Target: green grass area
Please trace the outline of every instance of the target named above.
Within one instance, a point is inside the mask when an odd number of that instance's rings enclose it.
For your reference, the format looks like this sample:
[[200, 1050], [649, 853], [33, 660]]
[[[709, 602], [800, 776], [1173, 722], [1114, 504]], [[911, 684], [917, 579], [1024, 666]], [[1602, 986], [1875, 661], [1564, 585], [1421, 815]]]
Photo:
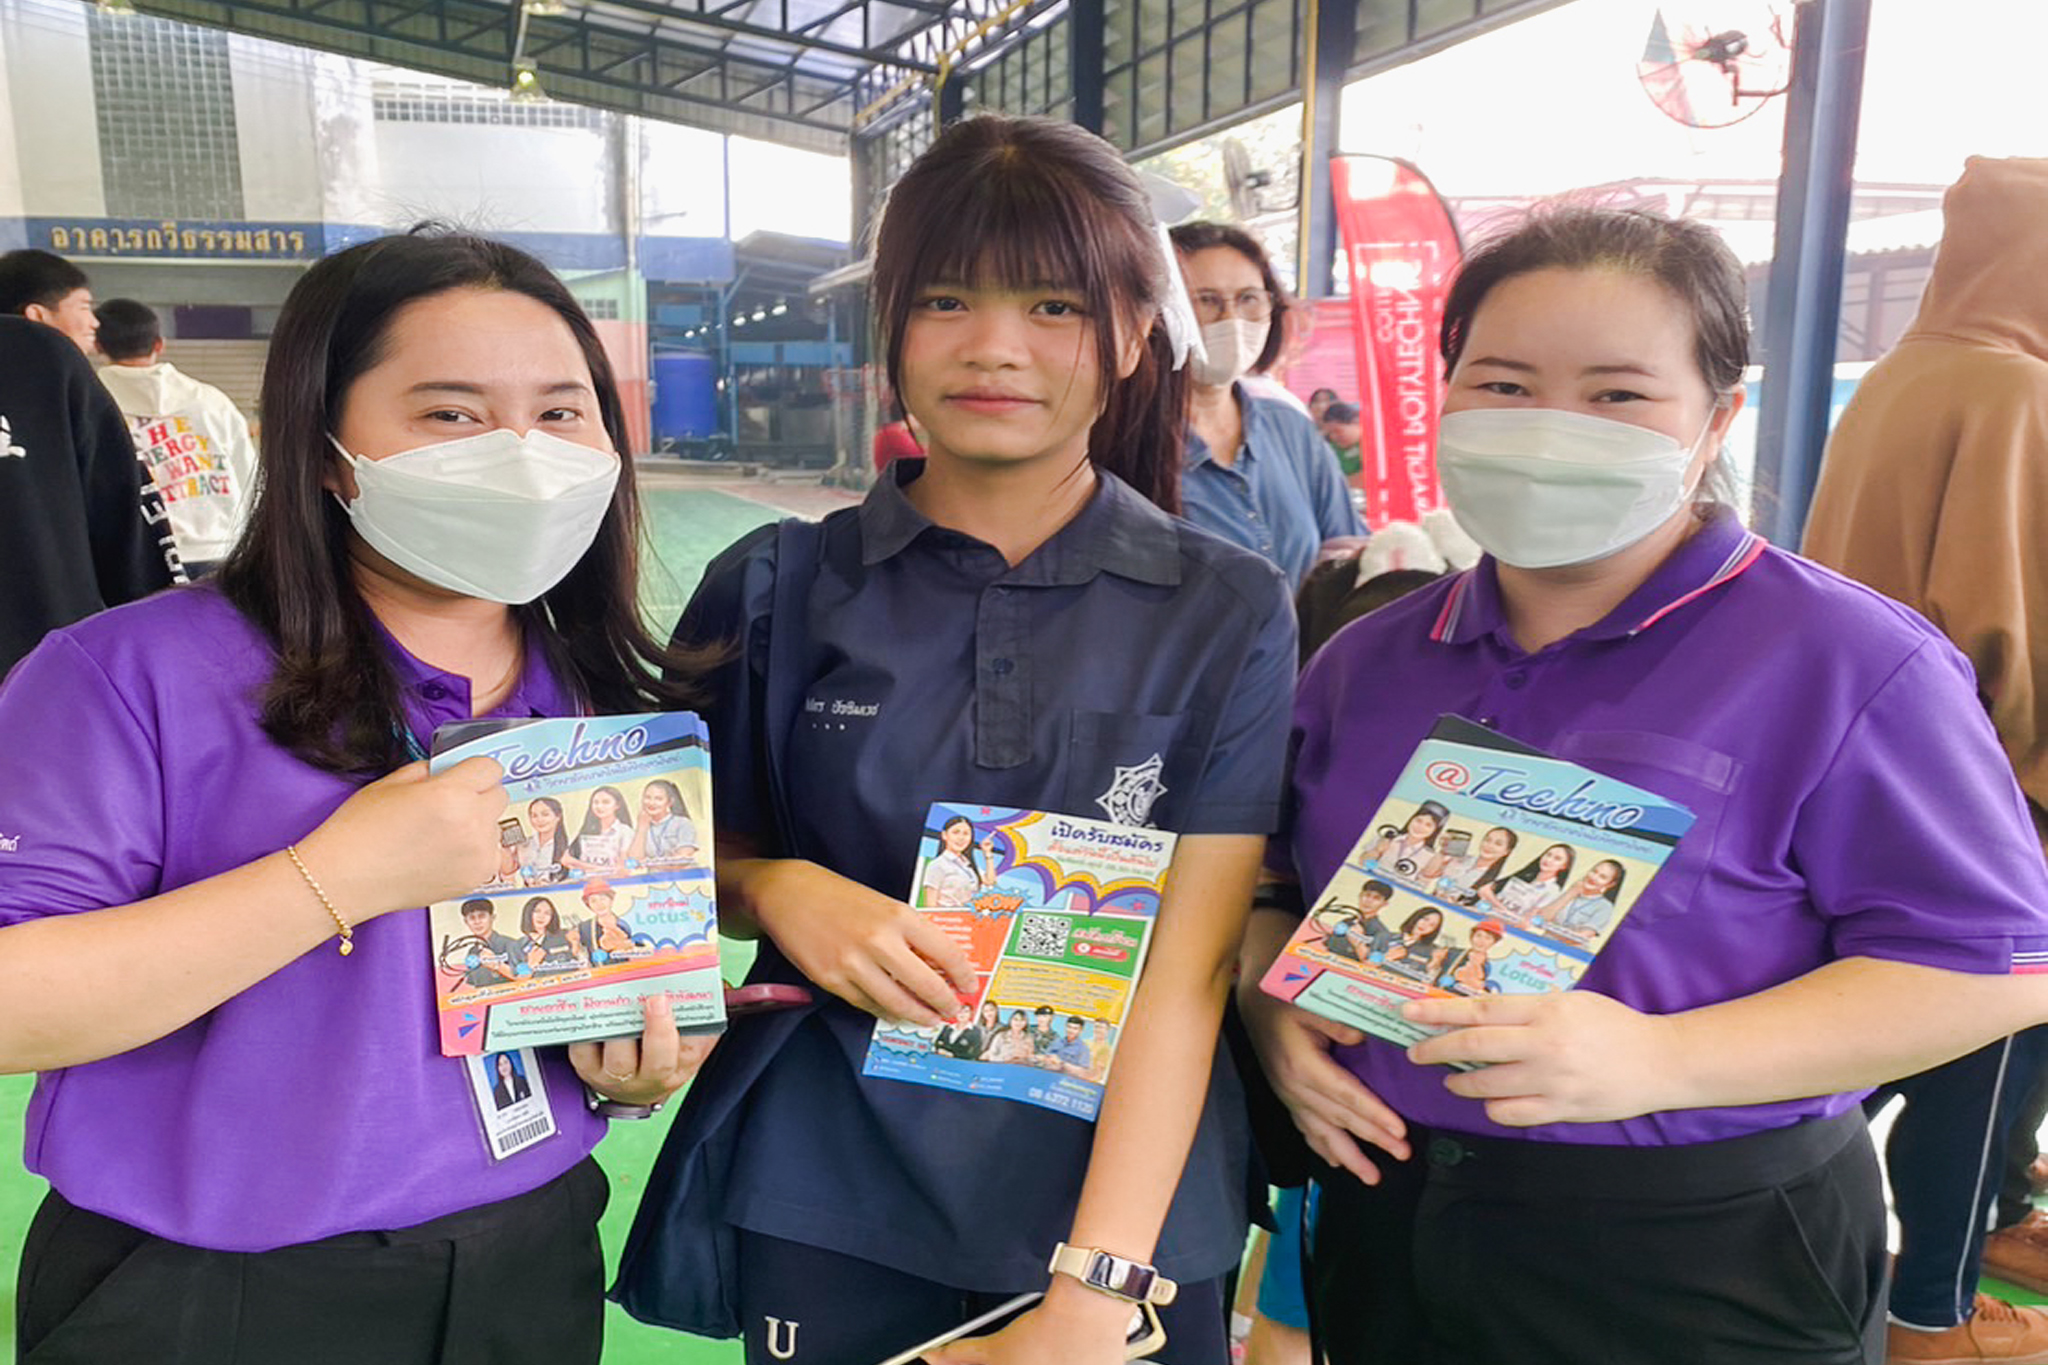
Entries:
[[642, 610], [651, 626], [665, 639], [710, 559], [750, 528], [778, 519], [778, 512], [765, 505], [714, 490], [655, 490], [644, 494], [647, 550], [643, 563]]

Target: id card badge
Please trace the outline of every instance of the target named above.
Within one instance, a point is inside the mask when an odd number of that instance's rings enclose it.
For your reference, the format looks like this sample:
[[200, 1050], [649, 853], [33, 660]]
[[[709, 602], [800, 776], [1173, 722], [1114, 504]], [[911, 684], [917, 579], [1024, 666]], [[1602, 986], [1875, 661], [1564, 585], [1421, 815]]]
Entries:
[[501, 1160], [553, 1136], [558, 1130], [545, 1087], [545, 1081], [533, 1048], [487, 1052], [463, 1060], [477, 1107], [484, 1138], [493, 1160]]

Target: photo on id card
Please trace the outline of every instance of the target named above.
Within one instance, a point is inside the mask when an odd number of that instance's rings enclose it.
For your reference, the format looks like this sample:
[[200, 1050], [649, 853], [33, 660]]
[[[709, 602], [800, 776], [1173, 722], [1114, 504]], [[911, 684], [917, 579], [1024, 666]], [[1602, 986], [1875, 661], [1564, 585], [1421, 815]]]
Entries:
[[460, 1060], [467, 1072], [485, 1140], [493, 1160], [502, 1160], [555, 1134], [557, 1128], [536, 1054], [532, 1048], [486, 1052]]

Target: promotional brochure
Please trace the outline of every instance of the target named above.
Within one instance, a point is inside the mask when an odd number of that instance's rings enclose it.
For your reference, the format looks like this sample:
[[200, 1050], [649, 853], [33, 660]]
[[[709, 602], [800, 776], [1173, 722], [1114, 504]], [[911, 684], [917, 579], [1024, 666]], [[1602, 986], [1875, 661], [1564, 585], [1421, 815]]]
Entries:
[[1093, 1120], [1143, 962], [1176, 841], [1171, 833], [1039, 811], [942, 801], [929, 810], [909, 902], [946, 929], [976, 966], [977, 990], [960, 995], [958, 1017], [936, 1031], [878, 1021], [869, 1046], [863, 1074], [1014, 1100]]
[[724, 1024], [713, 877], [710, 773], [703, 722], [691, 712], [502, 722], [459, 722], [437, 731], [430, 769], [438, 773], [472, 756], [487, 755], [503, 765], [510, 804], [500, 824], [500, 865], [493, 880], [461, 897], [430, 905], [428, 919], [442, 1051], [452, 1057], [640, 1033], [643, 1001], [657, 992], [669, 995], [679, 1029], [702, 1034]]
[[1260, 983], [1264, 991], [1326, 1017], [1406, 1046], [1436, 1031], [1401, 1018], [1402, 1005], [1422, 995], [1538, 994], [1574, 986], [1694, 821], [1691, 812], [1650, 792], [1536, 751], [1462, 718], [1445, 716], [1413, 755], [1337, 872], [1309, 904], [1307, 915]]

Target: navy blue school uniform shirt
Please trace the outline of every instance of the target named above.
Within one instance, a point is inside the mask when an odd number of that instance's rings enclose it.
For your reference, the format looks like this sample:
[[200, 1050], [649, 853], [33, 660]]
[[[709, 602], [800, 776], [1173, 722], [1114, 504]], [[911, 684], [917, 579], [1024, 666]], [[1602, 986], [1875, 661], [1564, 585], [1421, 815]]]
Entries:
[[[744, 647], [716, 681], [710, 720], [719, 824], [776, 854], [809, 858], [895, 898], [908, 894], [926, 811], [933, 800], [956, 799], [1144, 823], [1185, 834], [1258, 833], [1276, 826], [1294, 666], [1294, 629], [1285, 582], [1270, 564], [1163, 513], [1108, 474], [1079, 515], [1015, 568], [991, 546], [923, 518], [902, 493], [923, 462], [897, 461], [861, 506], [828, 517], [804, 629], [803, 681], [785, 764], [795, 847], [782, 847], [762, 764], [767, 620], [773, 600], [775, 531], [763, 527], [713, 563], [677, 634], [688, 641], [736, 640]], [[766, 1064], [740, 1112], [736, 1162], [723, 1189], [724, 1219], [738, 1227], [847, 1254], [968, 1290], [1003, 1291], [1041, 1286], [1050, 1248], [1068, 1232], [1093, 1138], [1093, 1124], [1027, 1105], [859, 1075], [873, 1019], [830, 997]], [[1156, 1258], [1164, 1274], [1206, 1280], [1236, 1264], [1247, 1216], [1247, 1147], [1236, 1077], [1222, 1059]], [[765, 939], [756, 973], [789, 980], [793, 970]]]

